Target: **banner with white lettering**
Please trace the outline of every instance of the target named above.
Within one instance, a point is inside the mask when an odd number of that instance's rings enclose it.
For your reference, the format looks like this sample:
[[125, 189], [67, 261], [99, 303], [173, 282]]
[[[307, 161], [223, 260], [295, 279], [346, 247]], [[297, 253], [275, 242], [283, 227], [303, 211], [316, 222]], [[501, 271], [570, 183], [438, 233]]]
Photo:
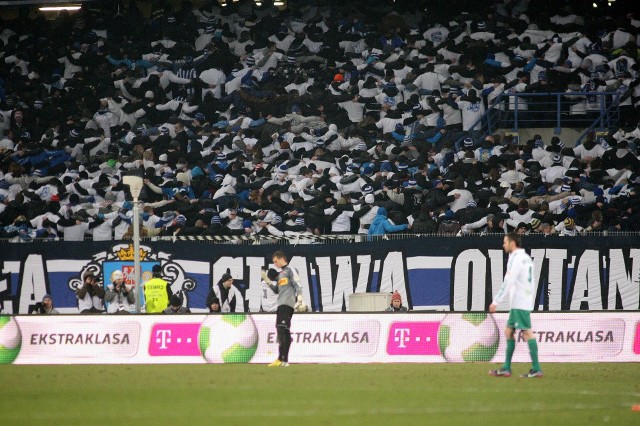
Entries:
[[[99, 364], [252, 363], [270, 363], [279, 356], [274, 314], [194, 314], [190, 315], [115, 315], [75, 316], [61, 315], [44, 317], [34, 315], [0, 316], [0, 364]], [[390, 313], [371, 314], [295, 314], [292, 323], [292, 342], [289, 360], [294, 363], [451, 362], [502, 362], [505, 350], [504, 329], [509, 314], [465, 313]], [[640, 362], [640, 312], [581, 312], [577, 313], [532, 313], [532, 322], [541, 362]], [[518, 335], [514, 357], [515, 362], [529, 362], [528, 344]]]
[[[442, 237], [359, 243], [239, 245], [184, 241], [146, 241], [141, 244], [140, 257], [145, 266], [160, 264], [162, 276], [192, 312], [208, 312], [205, 302], [208, 294], [227, 270], [234, 278], [235, 312], [261, 312], [267, 306], [260, 276], [261, 268], [271, 267], [271, 254], [277, 250], [284, 250], [299, 273], [306, 303], [314, 312], [334, 312], [349, 311], [349, 296], [354, 293], [381, 293], [399, 291], [405, 306], [416, 311], [427, 310], [473, 312], [486, 310], [501, 284], [506, 266], [506, 255], [501, 250], [501, 237], [446, 238]], [[534, 260], [537, 288], [536, 311], [640, 310], [640, 240], [636, 237], [526, 237], [524, 246]], [[76, 295], [85, 274], [90, 271], [107, 284], [113, 270], [120, 270], [126, 278], [130, 276], [134, 254], [130, 243], [99, 242], [91, 243], [56, 242], [34, 243], [27, 244], [6, 244], [0, 255], [0, 314], [24, 314], [32, 312], [45, 294], [51, 294], [55, 307], [62, 313], [77, 313], [81, 304]]]

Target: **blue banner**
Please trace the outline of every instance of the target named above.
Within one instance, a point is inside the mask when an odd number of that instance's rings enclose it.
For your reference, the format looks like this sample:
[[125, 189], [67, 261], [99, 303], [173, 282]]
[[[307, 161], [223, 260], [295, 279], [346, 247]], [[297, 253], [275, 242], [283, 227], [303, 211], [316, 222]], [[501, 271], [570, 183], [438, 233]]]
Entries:
[[[185, 304], [194, 312], [206, 312], [205, 300], [211, 288], [227, 271], [233, 276], [237, 311], [259, 312], [262, 304], [261, 269], [270, 266], [272, 252], [283, 249], [290, 258], [290, 264], [298, 270], [306, 303], [316, 312], [336, 312], [349, 310], [349, 296], [354, 293], [399, 291], [405, 305], [414, 310], [485, 311], [501, 284], [506, 264], [506, 256], [501, 249], [501, 237], [434, 238], [418, 237], [401, 240], [357, 243], [240, 245], [185, 241], [142, 241], [140, 257], [145, 267], [143, 281], [148, 280], [150, 265], [161, 264], [163, 278], [170, 283], [172, 291], [182, 296]], [[636, 310], [640, 308], [640, 241], [635, 237], [527, 237], [525, 247], [534, 260], [537, 285], [536, 310], [555, 311], [599, 310]], [[5, 245], [0, 257], [0, 301], [3, 313], [29, 313], [45, 294], [50, 294], [57, 309], [64, 313], [78, 313], [78, 302], [74, 292], [82, 285], [82, 276], [90, 270], [108, 284], [112, 270], [120, 269], [128, 278], [133, 260], [133, 246], [128, 242], [103, 242], [85, 243], [63, 242], [34, 243]]]

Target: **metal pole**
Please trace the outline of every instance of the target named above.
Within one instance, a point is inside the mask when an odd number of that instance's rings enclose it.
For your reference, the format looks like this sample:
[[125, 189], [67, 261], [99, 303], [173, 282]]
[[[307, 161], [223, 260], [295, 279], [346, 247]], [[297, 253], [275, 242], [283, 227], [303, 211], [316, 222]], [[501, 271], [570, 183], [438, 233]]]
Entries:
[[139, 206], [138, 197], [134, 197], [133, 202], [133, 225], [134, 229], [133, 231], [134, 253], [134, 273], [136, 289], [136, 313], [141, 313], [142, 289], [141, 278], [140, 255], [140, 225]]
[[512, 131], [514, 132], [518, 132], [518, 122], [519, 98], [517, 93], [514, 93], [515, 103], [514, 118], [514, 122], [512, 127]]
[[561, 99], [560, 95], [556, 95], [556, 126], [555, 133], [556, 135], [561, 134]]

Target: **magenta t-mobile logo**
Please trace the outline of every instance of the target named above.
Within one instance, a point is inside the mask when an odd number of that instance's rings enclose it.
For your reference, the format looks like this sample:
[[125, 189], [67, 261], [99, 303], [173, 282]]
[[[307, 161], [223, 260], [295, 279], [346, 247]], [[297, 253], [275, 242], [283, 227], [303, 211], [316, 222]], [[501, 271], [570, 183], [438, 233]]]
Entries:
[[440, 322], [396, 322], [391, 325], [387, 345], [387, 353], [390, 355], [440, 355], [437, 338]]
[[166, 324], [160, 323], [153, 326], [151, 333], [149, 344], [149, 354], [152, 356], [201, 356], [198, 342], [198, 336], [200, 327], [200, 323]]
[[635, 340], [634, 343], [634, 353], [640, 355], [640, 322], [638, 322], [636, 326]]

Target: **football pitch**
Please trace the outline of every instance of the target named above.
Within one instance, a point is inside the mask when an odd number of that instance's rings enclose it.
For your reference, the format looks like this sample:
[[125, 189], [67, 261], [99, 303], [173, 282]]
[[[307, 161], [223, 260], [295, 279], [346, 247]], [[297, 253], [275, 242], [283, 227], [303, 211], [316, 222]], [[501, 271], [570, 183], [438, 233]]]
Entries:
[[99, 365], [43, 366], [10, 365], [0, 366], [0, 425], [58, 424], [63, 425], [108, 424], [119, 425], [271, 425], [301, 424], [308, 425], [357, 425], [396, 424], [463, 425], [632, 425], [640, 424], [640, 412], [631, 411], [632, 404], [640, 404], [640, 365], [631, 363], [595, 363], [591, 364], [543, 364], [545, 377], [540, 379], [521, 379], [516, 376], [530, 368], [524, 364], [513, 364], [514, 377], [497, 379], [486, 374], [498, 364], [380, 364], [292, 365], [288, 368], [268, 368], [264, 365]]

